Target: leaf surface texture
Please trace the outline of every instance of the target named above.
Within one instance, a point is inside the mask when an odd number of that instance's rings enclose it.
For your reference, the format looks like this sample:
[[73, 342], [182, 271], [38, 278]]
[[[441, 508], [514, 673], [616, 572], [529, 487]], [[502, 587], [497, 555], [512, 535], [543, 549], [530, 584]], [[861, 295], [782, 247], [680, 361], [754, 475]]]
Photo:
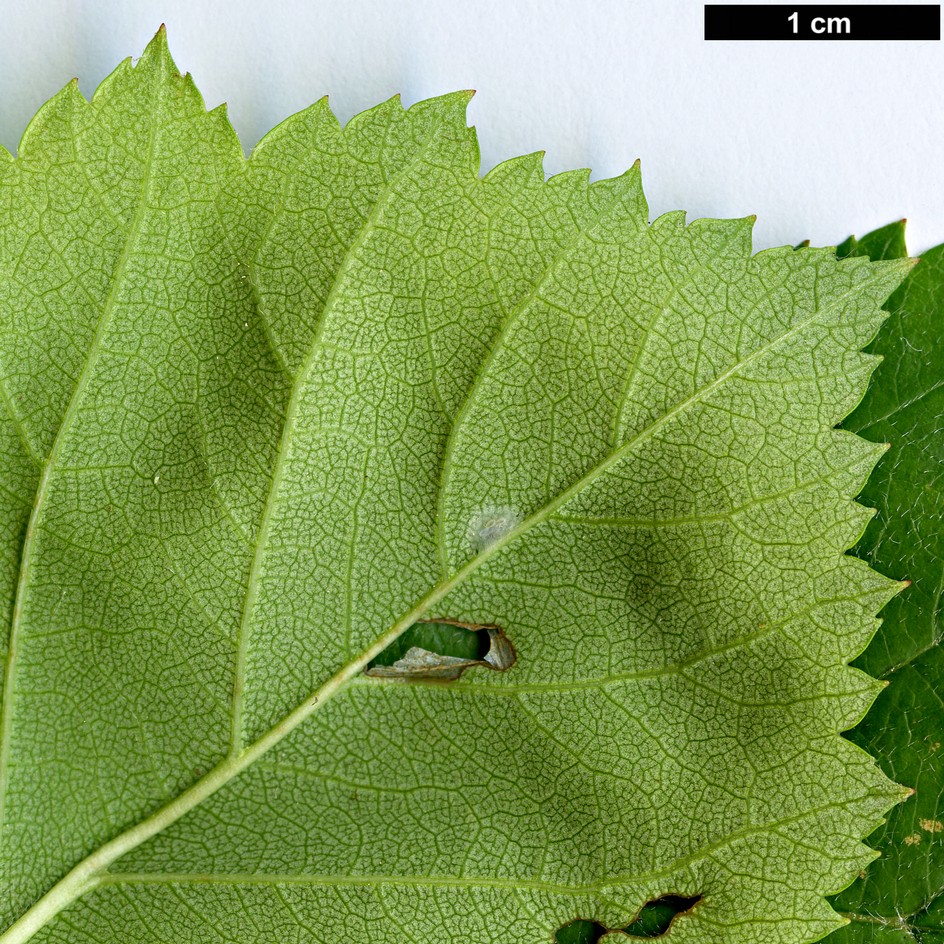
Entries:
[[[0, 162], [3, 581], [9, 623], [0, 750], [0, 868], [4, 942], [184, 941], [535, 942], [577, 917], [624, 928], [646, 902], [670, 895], [701, 899], [668, 933], [678, 942], [796, 942], [817, 939], [840, 922], [822, 896], [842, 888], [872, 855], [861, 839], [902, 795], [863, 752], [838, 736], [866, 712], [878, 683], [847, 664], [871, 639], [877, 611], [900, 587], [846, 554], [871, 515], [854, 500], [882, 449], [834, 426], [858, 403], [876, 359], [861, 353], [909, 264], [786, 249], [750, 255], [750, 220], [692, 222], [672, 213], [650, 223], [638, 171], [592, 184], [586, 171], [545, 178], [537, 155], [509, 161], [482, 177], [462, 93], [404, 108], [394, 99], [340, 127], [323, 101], [281, 124], [245, 159], [221, 108], [208, 113], [189, 77], [177, 74], [161, 32], [136, 66], [125, 61], [87, 104], [71, 84], [35, 117], [17, 157]], [[363, 668], [417, 620], [501, 627], [518, 656], [505, 672], [472, 667], [452, 684], [367, 678]]]

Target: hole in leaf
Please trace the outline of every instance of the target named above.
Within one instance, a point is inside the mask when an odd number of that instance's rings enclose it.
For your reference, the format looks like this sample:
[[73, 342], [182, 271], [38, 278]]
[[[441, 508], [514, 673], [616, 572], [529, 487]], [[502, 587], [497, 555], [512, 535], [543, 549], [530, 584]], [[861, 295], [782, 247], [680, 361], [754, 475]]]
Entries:
[[583, 919], [579, 919], [569, 923], [558, 930], [554, 939], [556, 944], [595, 944], [607, 930], [603, 925], [597, 922]]
[[606, 932], [606, 928], [598, 921], [587, 921], [581, 917], [576, 920], [564, 925], [554, 936], [554, 944], [595, 944]]
[[690, 897], [667, 895], [647, 902], [631, 923], [622, 929], [609, 929], [598, 922], [585, 919], [577, 919], [563, 926], [557, 931], [554, 939], [556, 944], [596, 944], [606, 935], [623, 935], [639, 938], [653, 938], [660, 937], [667, 933], [676, 917], [689, 912], [701, 901], [701, 896]]
[[701, 899], [701, 896], [687, 897], [672, 895], [667, 895], [646, 903], [640, 911], [636, 918], [624, 929], [627, 934], [638, 937], [656, 937], [665, 934], [669, 929], [672, 922], [678, 915], [690, 912]]
[[516, 659], [514, 647], [499, 627], [468, 624], [447, 620], [419, 622], [410, 627], [372, 660], [364, 671], [370, 677], [406, 680], [434, 680], [451, 681], [459, 678], [466, 669], [476, 666], [482, 666], [498, 671], [505, 671], [513, 665]]

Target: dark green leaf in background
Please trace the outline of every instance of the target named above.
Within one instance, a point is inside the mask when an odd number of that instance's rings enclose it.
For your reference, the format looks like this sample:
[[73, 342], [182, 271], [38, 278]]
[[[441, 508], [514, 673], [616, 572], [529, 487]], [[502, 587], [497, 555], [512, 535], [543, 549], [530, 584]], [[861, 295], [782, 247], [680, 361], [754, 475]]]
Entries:
[[[842, 426], [874, 441], [892, 445], [871, 475], [860, 501], [879, 510], [854, 552], [884, 574], [911, 581], [912, 587], [886, 605], [878, 634], [856, 665], [889, 683], [863, 722], [848, 736], [879, 759], [890, 778], [915, 788], [916, 796], [890, 813], [887, 822], [869, 840], [882, 854], [861, 879], [835, 899], [835, 907], [853, 920], [829, 939], [830, 944], [939, 944], [944, 941], [944, 670], [942, 599], [944, 583], [944, 245], [929, 251], [886, 305], [890, 316], [869, 350], [885, 358], [874, 374], [866, 398]], [[903, 221], [885, 227], [857, 241], [853, 236], [839, 247], [839, 253], [887, 260], [906, 256]]]

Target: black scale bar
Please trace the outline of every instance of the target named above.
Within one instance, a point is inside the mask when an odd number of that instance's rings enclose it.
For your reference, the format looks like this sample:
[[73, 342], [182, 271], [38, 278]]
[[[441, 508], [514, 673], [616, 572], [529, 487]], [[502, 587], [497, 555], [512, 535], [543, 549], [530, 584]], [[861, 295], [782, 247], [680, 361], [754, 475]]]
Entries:
[[845, 41], [940, 40], [940, 4], [899, 4], [759, 5], [712, 4], [705, 6], [705, 40], [841, 40]]

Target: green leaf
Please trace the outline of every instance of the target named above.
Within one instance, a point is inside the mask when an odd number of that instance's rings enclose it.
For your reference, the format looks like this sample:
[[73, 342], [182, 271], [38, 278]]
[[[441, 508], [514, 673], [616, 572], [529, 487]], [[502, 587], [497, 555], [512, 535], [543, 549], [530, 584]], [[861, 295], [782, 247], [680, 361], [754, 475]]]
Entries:
[[908, 254], [905, 239], [905, 220], [901, 220], [874, 231], [859, 239], [851, 235], [837, 247], [836, 252], [840, 259], [852, 256], [870, 258], [875, 260], [905, 259]]
[[[482, 177], [463, 92], [404, 108], [394, 99], [339, 127], [324, 101], [281, 124], [245, 159], [221, 108], [207, 113], [190, 79], [177, 74], [161, 32], [135, 67], [125, 61], [87, 104], [72, 84], [37, 114], [15, 160], [0, 161], [0, 379], [3, 391], [3, 576], [10, 624], [0, 732], [0, 942], [39, 942], [546, 941], [576, 917], [624, 928], [647, 902], [670, 896], [702, 899], [671, 925], [672, 940], [761, 944], [814, 940], [840, 923], [823, 896], [844, 887], [873, 855], [861, 840], [902, 795], [865, 753], [839, 736], [862, 716], [878, 691], [874, 679], [847, 665], [875, 632], [875, 613], [900, 587], [846, 554], [870, 516], [854, 499], [882, 449], [834, 426], [858, 403], [876, 361], [862, 352], [909, 263], [838, 259], [828, 250], [750, 252], [751, 220], [692, 222], [673, 212], [650, 224], [638, 170], [593, 184], [583, 170], [545, 180], [539, 155], [508, 161]], [[423, 621], [499, 627], [518, 656], [504, 671], [472, 666], [454, 683], [369, 678], [363, 670], [406, 630]]]
[[[890, 316], [869, 350], [884, 357], [866, 397], [843, 425], [873, 441], [892, 444], [874, 471], [860, 499], [879, 510], [854, 552], [884, 573], [911, 581], [910, 588], [886, 607], [880, 631], [856, 665], [889, 683], [870, 712], [849, 737], [879, 758], [889, 776], [916, 789], [914, 799], [892, 812], [887, 823], [869, 841], [883, 853], [863, 877], [837, 899], [835, 907], [853, 917], [853, 923], [830, 942], [933, 943], [944, 940], [944, 810], [940, 807], [944, 786], [944, 708], [941, 701], [944, 660], [941, 597], [944, 578], [944, 429], [940, 420], [944, 414], [944, 245], [930, 250], [886, 304]], [[903, 221], [884, 228], [856, 242], [853, 253], [877, 259], [899, 258], [905, 254]]]

